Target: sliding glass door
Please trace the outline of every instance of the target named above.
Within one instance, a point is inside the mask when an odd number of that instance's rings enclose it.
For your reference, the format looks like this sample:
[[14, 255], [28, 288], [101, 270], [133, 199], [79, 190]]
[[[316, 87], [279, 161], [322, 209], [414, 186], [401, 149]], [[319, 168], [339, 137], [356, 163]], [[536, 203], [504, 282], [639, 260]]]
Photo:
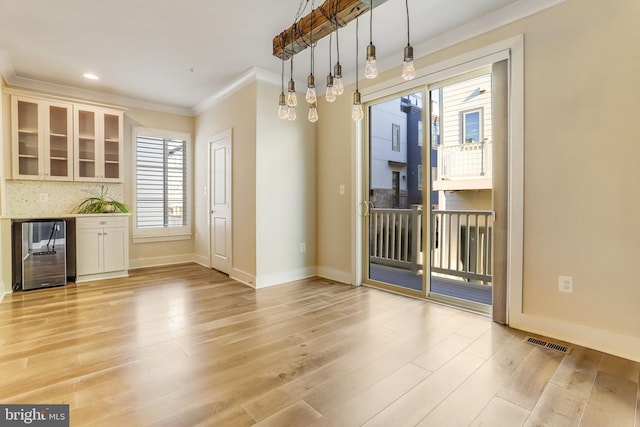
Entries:
[[417, 91], [387, 98], [368, 106], [366, 161], [365, 222], [365, 244], [366, 248], [365, 277], [368, 283], [381, 288], [416, 296], [426, 296], [426, 289], [423, 278], [423, 190], [423, 115], [425, 91]]
[[500, 216], [506, 218], [506, 201], [501, 198], [506, 186], [505, 161], [507, 111], [506, 110], [506, 61], [424, 86], [424, 90], [416, 90], [370, 102], [367, 111], [364, 164], [365, 178], [364, 210], [365, 284], [413, 296], [433, 299], [487, 313], [491, 312], [494, 295], [494, 267], [496, 256], [500, 261], [497, 266], [505, 266], [503, 254], [507, 235], [500, 234], [498, 243], [495, 236], [495, 207], [499, 206]]

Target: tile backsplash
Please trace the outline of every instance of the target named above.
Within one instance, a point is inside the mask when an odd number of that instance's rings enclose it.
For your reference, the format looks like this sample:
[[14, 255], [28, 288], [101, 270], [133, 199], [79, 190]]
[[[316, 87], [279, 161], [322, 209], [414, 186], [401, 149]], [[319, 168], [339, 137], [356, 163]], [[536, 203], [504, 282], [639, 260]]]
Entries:
[[70, 214], [82, 199], [90, 196], [92, 192], [99, 192], [102, 185], [106, 187], [110, 196], [119, 201], [124, 201], [124, 184], [112, 184], [65, 182], [33, 181], [20, 181], [6, 180], [5, 185], [5, 192], [6, 210], [2, 215], [11, 216], [41, 216]]

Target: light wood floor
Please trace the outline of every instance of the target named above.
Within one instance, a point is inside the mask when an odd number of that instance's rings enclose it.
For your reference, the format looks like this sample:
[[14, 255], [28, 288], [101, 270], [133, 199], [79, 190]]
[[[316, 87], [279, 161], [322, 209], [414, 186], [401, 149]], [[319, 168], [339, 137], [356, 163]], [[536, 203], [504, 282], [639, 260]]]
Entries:
[[354, 288], [317, 279], [256, 291], [196, 264], [133, 271], [131, 277], [7, 295], [0, 306], [0, 403], [70, 403], [72, 426], [246, 426], [256, 424], [263, 426], [498, 426], [640, 426], [640, 364], [576, 346], [569, 356], [521, 342], [526, 334], [493, 323], [485, 317], [368, 288]]

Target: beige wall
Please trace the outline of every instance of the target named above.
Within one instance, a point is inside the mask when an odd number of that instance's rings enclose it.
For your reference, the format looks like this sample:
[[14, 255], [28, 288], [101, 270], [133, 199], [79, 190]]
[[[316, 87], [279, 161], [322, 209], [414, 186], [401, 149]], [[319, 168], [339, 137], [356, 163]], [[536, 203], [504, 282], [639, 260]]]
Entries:
[[[355, 162], [352, 156], [354, 141], [352, 132], [353, 124], [351, 117], [352, 88], [346, 88], [344, 94], [338, 97], [334, 103], [327, 103], [323, 98], [318, 102], [319, 119], [317, 129], [317, 207], [317, 224], [318, 234], [317, 257], [318, 273], [324, 277], [348, 283], [353, 283], [352, 262], [352, 222], [351, 204], [354, 192], [352, 181]], [[340, 195], [339, 190], [341, 184], [345, 184], [345, 195]]]
[[[300, 93], [296, 121], [280, 120], [277, 115], [277, 100], [281, 91], [279, 87], [259, 82], [257, 94], [256, 180], [257, 214], [256, 250], [257, 254], [257, 286], [265, 286], [299, 279], [316, 275], [316, 126], [307, 120], [308, 107]], [[301, 252], [301, 243], [306, 245], [305, 252]]]
[[233, 276], [248, 283], [254, 284], [256, 273], [256, 109], [257, 83], [254, 82], [240, 89], [195, 119], [195, 149], [194, 166], [195, 220], [196, 229], [195, 256], [202, 264], [209, 265], [209, 236], [208, 181], [209, 141], [215, 135], [231, 128], [233, 132], [232, 160], [232, 222], [233, 245], [232, 256]]
[[[133, 208], [133, 159], [134, 155], [133, 130], [134, 126], [153, 128], [186, 133], [192, 135], [192, 144], [194, 144], [194, 125], [195, 121], [193, 117], [159, 112], [139, 109], [129, 109], [125, 112], [124, 127], [124, 138], [125, 142], [124, 153], [124, 176], [125, 180], [124, 189], [124, 198], [126, 203]], [[188, 240], [170, 241], [154, 243], [130, 243], [129, 254], [131, 268], [191, 261], [193, 258], [195, 237]]]
[[[559, 6], [415, 61], [418, 69], [520, 34], [524, 34], [525, 93], [524, 246], [523, 310], [531, 318], [540, 320], [538, 331], [607, 350], [606, 336], [610, 335], [617, 354], [640, 360], [640, 311], [637, 307], [640, 296], [635, 259], [640, 230], [629, 221], [640, 208], [640, 170], [636, 164], [640, 154], [635, 121], [640, 111], [640, 56], [635, 54], [640, 33], [636, 21], [640, 13], [640, 3], [635, 0], [604, 2], [597, 0], [569, 0]], [[333, 121], [318, 122], [318, 179], [319, 269], [348, 272], [349, 245], [344, 236], [349, 235], [350, 209], [346, 204], [324, 203], [336, 200], [330, 189], [338, 176], [348, 176], [354, 166], [343, 161], [348, 158], [341, 148], [348, 144], [349, 114], [334, 110]], [[558, 275], [574, 276], [574, 294], [558, 293]], [[400, 72], [396, 69], [379, 76], [376, 84], [396, 76]], [[579, 339], [572, 332], [580, 332]]]

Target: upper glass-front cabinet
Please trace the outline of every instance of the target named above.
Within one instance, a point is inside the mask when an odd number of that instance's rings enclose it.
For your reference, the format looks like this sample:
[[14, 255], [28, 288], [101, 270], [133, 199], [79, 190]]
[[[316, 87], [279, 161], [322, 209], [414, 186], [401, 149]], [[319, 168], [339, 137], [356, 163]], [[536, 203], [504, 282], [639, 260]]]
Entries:
[[14, 179], [53, 180], [67, 181], [73, 179], [72, 132], [72, 105], [68, 104], [22, 97], [13, 95], [12, 100], [12, 122], [13, 142], [12, 175]]
[[122, 111], [86, 106], [75, 106], [75, 146], [76, 158], [75, 181], [95, 181], [122, 182], [123, 176], [122, 154], [123, 150], [123, 132], [122, 128], [123, 116]]
[[72, 103], [58, 102], [54, 100], [11, 94], [12, 148], [12, 179], [109, 182], [123, 182], [123, 111], [96, 106]]

